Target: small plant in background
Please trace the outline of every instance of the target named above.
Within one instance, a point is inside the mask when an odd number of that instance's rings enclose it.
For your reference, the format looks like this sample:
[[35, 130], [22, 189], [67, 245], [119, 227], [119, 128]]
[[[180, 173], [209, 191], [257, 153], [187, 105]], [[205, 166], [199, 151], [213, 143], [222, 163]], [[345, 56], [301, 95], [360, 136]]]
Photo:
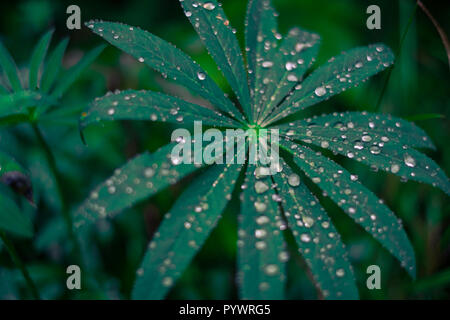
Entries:
[[[303, 110], [357, 85], [392, 65], [394, 58], [390, 49], [381, 43], [353, 49], [329, 60], [325, 65], [306, 75], [318, 51], [320, 39], [318, 35], [295, 27], [284, 37], [278, 33], [275, 13], [268, 0], [251, 0], [248, 5], [246, 24], [246, 46], [247, 70], [235, 33], [218, 1], [180, 0], [183, 9], [233, 90], [239, 104], [229, 99], [203, 69], [175, 46], [139, 28], [113, 22], [91, 21], [86, 26], [109, 42], [167, 77], [176, 81], [212, 104], [213, 109], [158, 92], [129, 90], [97, 98], [82, 115], [80, 122], [82, 128], [97, 122], [117, 120], [143, 120], [188, 124], [199, 121], [216, 128], [275, 128], [280, 130], [281, 165], [273, 176], [263, 175], [267, 168], [257, 165], [242, 166], [235, 164], [214, 165], [204, 169], [180, 197], [164, 219], [149, 245], [137, 274], [132, 297], [142, 299], [163, 299], [197, 253], [220, 218], [235, 189], [241, 188], [241, 208], [238, 231], [238, 278], [241, 299], [283, 299], [286, 278], [285, 264], [289, 257], [285, 249], [284, 230], [289, 229], [295, 237], [299, 251], [305, 259], [318, 287], [327, 299], [358, 299], [358, 291], [344, 245], [327, 214], [308, 186], [315, 185], [396, 257], [413, 279], [417, 273], [414, 252], [401, 223], [386, 205], [358, 181], [357, 177], [323, 154], [327, 150], [401, 177], [403, 181], [413, 180], [430, 184], [450, 194], [450, 181], [435, 162], [416, 148], [435, 148], [426, 134], [412, 123], [387, 115], [362, 112], [337, 113], [296, 120], [289, 116], [300, 117]], [[78, 231], [102, 218], [111, 217], [200, 169], [198, 166], [177, 163], [170, 158], [174, 142], [151, 154], [145, 153], [133, 159], [92, 192], [75, 214], [74, 225]], [[240, 172], [245, 170], [245, 182], [238, 184]]]
[[[32, 53], [28, 68], [23, 74], [19, 72], [14, 60], [0, 41], [0, 66], [6, 78], [0, 78], [0, 121], [0, 125], [8, 129], [20, 124], [29, 124], [43, 153], [49, 169], [48, 176], [52, 177], [56, 185], [56, 194], [49, 197], [57, 197], [62, 204], [62, 213], [66, 222], [67, 232], [71, 237], [73, 248], [77, 248], [77, 242], [72, 231], [72, 221], [68, 205], [61, 191], [62, 186], [61, 177], [53, 152], [39, 126], [43, 119], [53, 118], [54, 123], [65, 123], [52, 114], [60, 105], [60, 99], [77, 79], [86, 67], [90, 65], [103, 50], [105, 46], [100, 46], [87, 53], [78, 63], [67, 70], [63, 70], [62, 64], [64, 55], [68, 44], [68, 38], [61, 41], [50, 53], [47, 59], [47, 52], [53, 33], [53, 29], [42, 36]], [[34, 205], [33, 190], [30, 175], [13, 157], [5, 152], [0, 151], [0, 177], [1, 181], [0, 188], [0, 235], [14, 262], [23, 274], [34, 298], [39, 298], [39, 293], [7, 234], [10, 233], [20, 237], [31, 238], [34, 234], [33, 226], [29, 216], [23, 213], [23, 202], [18, 195], [23, 196]], [[1, 139], [8, 139], [5, 135]]]

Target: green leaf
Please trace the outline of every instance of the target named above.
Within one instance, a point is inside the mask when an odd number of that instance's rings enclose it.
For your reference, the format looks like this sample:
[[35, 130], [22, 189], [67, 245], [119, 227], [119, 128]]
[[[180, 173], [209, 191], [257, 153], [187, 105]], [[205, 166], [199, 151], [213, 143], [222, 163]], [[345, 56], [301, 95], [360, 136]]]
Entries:
[[209, 52], [224, 75], [240, 102], [247, 117], [252, 121], [251, 107], [250, 102], [250, 96], [247, 81], [247, 74], [244, 65], [242, 53], [237, 39], [233, 30], [220, 4], [215, 0], [211, 0], [207, 1], [202, 4], [195, 0], [179, 0], [185, 11], [186, 15], [206, 46]]
[[365, 47], [361, 47], [352, 49], [347, 52], [333, 58], [327, 63], [316, 70], [301, 83], [292, 93], [279, 107], [274, 115], [264, 121], [264, 125], [274, 122], [291, 114], [328, 99], [335, 95], [358, 85], [372, 76], [393, 64], [394, 60], [394, 56], [391, 50], [386, 46], [382, 44], [375, 44]]
[[292, 126], [288, 125], [283, 128], [293, 127], [285, 133], [292, 138], [314, 144], [328, 149], [369, 165], [373, 168], [393, 173], [403, 178], [430, 184], [441, 189], [450, 195], [450, 181], [436, 163], [425, 155], [408, 146], [409, 142], [412, 146], [425, 147], [434, 147], [430, 140], [422, 130], [411, 123], [387, 116], [379, 115], [366, 116], [367, 114], [350, 113], [328, 116], [322, 116], [302, 121], [294, 122]]
[[286, 141], [283, 145], [285, 149], [294, 154], [294, 161], [305, 173], [315, 183], [339, 206], [353, 219], [359, 224], [395, 256], [401, 263], [402, 267], [415, 279], [416, 269], [414, 252], [410, 242], [399, 220], [389, 208], [369, 190], [357, 181], [357, 177], [352, 175], [338, 164], [320, 154], [306, 147], [298, 145], [294, 143]]
[[49, 56], [46, 66], [41, 79], [41, 90], [45, 93], [49, 92], [51, 88], [55, 82], [61, 70], [63, 57], [69, 41], [69, 39], [65, 38], [56, 47]]
[[74, 225], [78, 227], [95, 220], [109, 216], [113, 216], [123, 210], [132, 206], [140, 201], [149, 197], [198, 169], [197, 166], [185, 164], [174, 165], [171, 161], [171, 156], [172, 148], [176, 145], [173, 143], [163, 147], [152, 154], [145, 153], [131, 160], [125, 165], [115, 171], [114, 175], [99, 186], [92, 192], [90, 196], [80, 207], [77, 211], [74, 218]]
[[6, 75], [9, 80], [9, 82], [13, 91], [19, 91], [22, 89], [22, 85], [20, 81], [17, 67], [13, 59], [8, 51], [0, 41], [0, 67], [2, 68]]
[[0, 177], [4, 175], [5, 173], [15, 171], [20, 172], [24, 174], [26, 173], [26, 170], [14, 159], [10, 156], [0, 151]]
[[50, 30], [42, 36], [38, 43], [34, 49], [30, 60], [29, 77], [29, 89], [33, 90], [38, 88], [38, 82], [39, 72], [44, 62], [45, 58], [54, 30]]
[[207, 238], [217, 224], [222, 212], [230, 199], [238, 176], [241, 170], [242, 165], [216, 165], [209, 169], [202, 175], [196, 179], [192, 183], [176, 202], [170, 211], [165, 216], [157, 232], [151, 242], [140, 267], [137, 272], [137, 277], [132, 296], [136, 299], [163, 299], [168, 291], [175, 283]]
[[248, 70], [249, 86], [252, 98], [253, 112], [253, 118], [256, 119], [257, 109], [259, 105], [257, 102], [261, 100], [260, 96], [262, 95], [260, 88], [264, 87], [263, 86], [264, 79], [269, 79], [267, 76], [270, 69], [262, 67], [262, 62], [267, 58], [269, 62], [275, 54], [278, 46], [278, 38], [280, 37], [277, 32], [277, 27], [276, 14], [269, 1], [261, 0], [249, 0], [245, 24], [246, 28], [246, 41]]
[[241, 202], [241, 213], [239, 218], [238, 265], [241, 299], [283, 299], [284, 293], [286, 253], [284, 239], [282, 233], [284, 222], [281, 216], [274, 189], [271, 187], [272, 183], [270, 176], [261, 176], [258, 171], [262, 168], [249, 164], [246, 173], [245, 187]]
[[80, 125], [85, 128], [87, 125], [101, 121], [124, 120], [141, 120], [156, 121], [174, 123], [187, 123], [197, 121], [201, 121], [206, 125], [232, 127], [240, 127], [240, 124], [236, 121], [223, 115], [219, 112], [158, 92], [144, 91], [128, 90], [115, 94], [108, 94], [104, 97], [95, 99], [90, 105], [86, 113], [82, 114]]
[[13, 194], [6, 186], [0, 185], [0, 207], [2, 208], [0, 211], [0, 229], [14, 234], [21, 237], [30, 238], [33, 236], [33, 230], [31, 222], [21, 211], [13, 199]]
[[35, 114], [40, 114], [47, 107], [56, 103], [53, 99], [41, 93], [33, 91], [24, 90], [6, 95], [0, 96], [0, 124], [16, 124], [22, 122], [29, 121], [31, 116], [32, 109], [34, 109]]
[[176, 47], [152, 34], [138, 28], [119, 23], [105, 22], [92, 22], [86, 23], [91, 30], [112, 44], [161, 73], [165, 76], [176, 81], [212, 103], [216, 108], [237, 118], [242, 120], [242, 116], [238, 110], [202, 68], [188, 56]]
[[256, 103], [265, 106], [262, 113], [258, 115], [258, 122], [261, 123], [274, 109], [303, 79], [304, 74], [311, 66], [319, 50], [320, 37], [316, 34], [304, 31], [298, 28], [292, 28], [283, 42], [272, 61], [268, 60], [265, 63], [273, 62], [273, 66], [269, 68], [270, 72], [267, 77], [265, 84], [255, 90], [265, 92], [262, 96], [262, 100]]
[[338, 232], [317, 199], [309, 190], [299, 177], [285, 162], [281, 160], [283, 171], [273, 176], [278, 192], [281, 197], [281, 202], [289, 227], [292, 231], [300, 251], [324, 297], [328, 299], [358, 299], [358, 291], [356, 286], [352, 267], [349, 261], [347, 252]]
[[5, 95], [9, 94], [9, 91], [7, 89], [0, 85], [0, 95]]
[[308, 138], [312, 143], [316, 143], [327, 145], [326, 141], [330, 143], [340, 141], [344, 143], [360, 140], [362, 143], [362, 136], [369, 135], [370, 143], [394, 143], [400, 145], [406, 145], [411, 147], [436, 149], [431, 140], [424, 131], [413, 123], [404, 120], [390, 115], [378, 114], [363, 112], [345, 112], [318, 116], [277, 126], [280, 130], [293, 138], [308, 142]]
[[102, 52], [107, 45], [100, 45], [90, 51], [84, 55], [78, 63], [65, 72], [64, 76], [57, 82], [55, 87], [51, 95], [56, 98], [60, 98], [74, 82], [78, 79], [81, 74]]

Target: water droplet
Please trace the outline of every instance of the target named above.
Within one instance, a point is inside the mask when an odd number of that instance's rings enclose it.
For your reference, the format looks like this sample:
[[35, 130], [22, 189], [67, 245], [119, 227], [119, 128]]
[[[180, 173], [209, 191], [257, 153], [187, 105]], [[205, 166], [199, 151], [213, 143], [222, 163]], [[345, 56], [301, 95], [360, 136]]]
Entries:
[[143, 57], [141, 57], [137, 60], [142, 63], [145, 61]]
[[342, 269], [337, 269], [336, 272], [336, 276], [339, 277], [343, 277], [345, 274], [345, 270], [341, 268]]
[[314, 222], [314, 219], [312, 217], [308, 216], [303, 216], [302, 219], [303, 222], [305, 227], [309, 228], [313, 226]]
[[259, 229], [255, 230], [255, 237], [259, 239], [261, 239], [265, 237], [266, 237], [267, 233], [267, 231], [263, 229]]
[[289, 174], [288, 181], [289, 185], [290, 185], [294, 187], [295, 187], [299, 186], [300, 182], [300, 178], [297, 174], [293, 173], [290, 176]]
[[278, 266], [273, 264], [270, 264], [265, 267], [265, 273], [268, 275], [273, 275], [277, 274], [279, 269], [278, 270]]
[[400, 168], [401, 167], [397, 164], [392, 164], [391, 167], [391, 172], [395, 174], [399, 172]]
[[265, 224], [269, 222], [269, 218], [266, 216], [259, 216], [256, 220], [256, 221], [258, 225], [261, 225]]
[[202, 72], [198, 72], [197, 75], [198, 79], [202, 81], [206, 79], [206, 74]]
[[324, 148], [328, 148], [329, 146], [329, 142], [325, 140], [321, 141], [321, 147]]
[[108, 115], [114, 115], [115, 111], [115, 109], [114, 108], [110, 108], [108, 111]]
[[309, 234], [304, 234], [306, 233], [302, 234], [301, 233], [300, 239], [302, 242], [306, 242], [306, 243], [311, 241], [311, 238]]
[[326, 89], [323, 87], [317, 87], [315, 90], [315, 94], [319, 97], [324, 96], [326, 93]]
[[207, 3], [203, 4], [203, 8], [207, 10], [211, 11], [215, 9], [215, 4], [214, 4], [211, 2], [205, 2]]
[[271, 68], [273, 66], [273, 62], [271, 61], [265, 61], [262, 63], [262, 67], [265, 68]]
[[168, 287], [170, 287], [173, 283], [173, 279], [170, 277], [165, 277], [162, 281], [163, 286]]
[[267, 206], [264, 202], [260, 202], [258, 201], [254, 203], [255, 208], [257, 212], [264, 212], [266, 210]]
[[295, 63], [291, 62], [287, 62], [285, 66], [285, 67], [287, 71], [291, 71], [297, 67], [297, 65]]
[[266, 192], [269, 188], [269, 186], [265, 183], [261, 181], [257, 181], [255, 184], [255, 191], [260, 194]]
[[152, 168], [147, 168], [146, 170], [145, 168], [144, 174], [146, 178], [150, 178], [153, 177], [154, 173], [155, 175], [155, 170]]
[[405, 154], [404, 159], [405, 164], [409, 167], [415, 167], [416, 163], [415, 159], [411, 156], [407, 154]]

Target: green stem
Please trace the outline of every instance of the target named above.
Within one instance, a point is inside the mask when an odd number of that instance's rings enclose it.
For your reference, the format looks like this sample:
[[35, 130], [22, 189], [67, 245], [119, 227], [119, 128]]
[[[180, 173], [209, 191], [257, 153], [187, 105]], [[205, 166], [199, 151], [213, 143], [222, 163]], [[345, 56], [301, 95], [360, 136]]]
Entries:
[[74, 248], [74, 252], [81, 265], [83, 265], [81, 259], [81, 252], [79, 244], [74, 232], [73, 228], [73, 224], [72, 217], [70, 213], [69, 209], [62, 190], [62, 179], [57, 167], [55, 158], [53, 153], [37, 124], [32, 122], [32, 127], [39, 142], [44, 152], [51, 170], [55, 179], [56, 188], [59, 194], [59, 198], [61, 199], [62, 209], [63, 216], [65, 221], [69, 236], [73, 244]]
[[20, 258], [12, 243], [7, 236], [3, 231], [0, 231], [0, 237], [2, 240], [7, 250], [10, 255], [13, 262], [20, 270], [32, 294], [34, 299], [39, 300], [41, 299], [39, 293], [35, 284], [31, 278], [24, 264]]
[[[400, 58], [402, 48], [407, 35], [410, 28], [414, 19], [415, 15], [418, 5], [417, 1], [414, 8], [409, 18], [409, 20], [405, 30], [404, 31], [401, 37], [399, 45], [396, 52], [397, 60]], [[384, 81], [383, 87], [377, 102], [374, 112], [379, 112], [381, 104], [382, 101], [393, 70], [395, 67], [395, 63], [388, 71], [385, 82]]]

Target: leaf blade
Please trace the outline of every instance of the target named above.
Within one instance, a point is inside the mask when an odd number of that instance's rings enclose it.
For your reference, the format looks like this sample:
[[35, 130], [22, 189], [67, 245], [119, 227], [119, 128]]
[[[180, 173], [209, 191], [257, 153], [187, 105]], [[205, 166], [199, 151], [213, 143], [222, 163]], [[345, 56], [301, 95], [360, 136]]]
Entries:
[[416, 268], [414, 251], [408, 238], [402, 226], [399, 221], [388, 207], [383, 204], [373, 193], [357, 181], [350, 173], [333, 161], [310, 149], [288, 141], [281, 145], [288, 151], [294, 154], [294, 161], [305, 173], [315, 183], [328, 194], [330, 198], [342, 208], [355, 222], [359, 224], [387, 249], [390, 253], [400, 261], [403, 268], [409, 273], [412, 278], [415, 278]]
[[49, 56], [45, 69], [42, 76], [41, 82], [41, 86], [40, 88], [43, 93], [48, 93], [54, 84], [60, 72], [62, 67], [62, 63], [65, 51], [67, 47], [69, 40], [68, 38], [63, 39], [51, 53]]
[[[282, 199], [282, 204], [289, 227], [293, 233], [298, 246], [319, 288], [326, 299], [358, 299], [358, 293], [352, 267], [348, 259], [348, 254], [332, 222], [316, 197], [312, 194], [304, 183], [299, 180], [299, 176], [282, 160], [283, 171], [273, 176], [278, 189]], [[289, 180], [294, 180], [290, 185]]]
[[280, 229], [283, 223], [277, 202], [273, 198], [275, 194], [274, 190], [271, 186], [270, 176], [256, 178], [255, 173], [257, 166], [249, 164], [246, 173], [245, 188], [243, 192], [243, 199], [241, 203], [241, 213], [239, 219], [239, 236], [238, 267], [240, 278], [240, 285], [241, 299], [283, 299], [284, 295], [285, 269], [286, 256], [284, 238]]
[[45, 58], [54, 30], [52, 29], [45, 33], [41, 38], [37, 44], [34, 49], [30, 60], [29, 75], [29, 90], [33, 90], [38, 88], [38, 78], [40, 69], [44, 62]]
[[238, 110], [224, 94], [217, 85], [211, 78], [199, 65], [183, 52], [171, 44], [152, 34], [139, 28], [126, 25], [121, 23], [105, 22], [93, 22], [86, 23], [92, 31], [100, 36], [113, 45], [136, 58], [152, 68], [181, 84], [212, 103], [216, 107], [220, 110], [229, 114], [238, 119], [242, 119], [242, 116]]
[[[138, 272], [138, 276], [132, 294], [134, 299], [162, 299], [167, 293], [171, 286], [175, 283], [208, 236], [210, 232], [216, 225], [230, 197], [222, 195], [231, 195], [236, 180], [242, 167], [241, 165], [218, 165], [211, 168], [193, 182], [191, 186], [181, 195], [163, 221], [151, 242]], [[169, 254], [171, 267], [167, 268], [167, 256]], [[221, 190], [220, 195], [215, 191]]]
[[103, 51], [106, 45], [100, 45], [85, 54], [78, 63], [68, 70], [65, 75], [56, 85], [52, 92], [52, 96], [56, 98], [60, 98], [67, 90], [77, 79], [81, 74]]
[[22, 89], [22, 85], [19, 77], [18, 70], [13, 58], [12, 57], [1, 41], [0, 44], [0, 65], [5, 73], [14, 92], [15, 91], [19, 91]]
[[376, 44], [365, 47], [360, 47], [352, 49], [333, 58], [327, 63], [316, 70], [304, 80], [301, 84], [277, 109], [277, 113], [273, 116], [265, 120], [264, 124], [272, 123], [285, 117], [291, 114], [328, 99], [335, 95], [353, 87], [373, 76], [393, 64], [394, 60], [394, 56], [391, 50], [386, 46], [382, 44]]
[[252, 116], [251, 112], [250, 97], [248, 86], [246, 70], [244, 66], [243, 57], [238, 41], [220, 4], [215, 0], [211, 0], [201, 5], [195, 0], [182, 0], [180, 2], [185, 11], [186, 15], [197, 32], [211, 55], [229, 83], [240, 102], [246, 115], [250, 121]]
[[82, 114], [80, 125], [83, 128], [92, 123], [101, 121], [124, 120], [140, 120], [159, 121], [173, 123], [184, 123], [197, 121], [201, 121], [207, 125], [218, 126], [239, 127], [239, 123], [232, 119], [222, 115], [220, 112], [205, 108], [162, 93], [149, 91], [126, 90], [117, 94], [108, 94], [104, 97], [95, 99], [86, 112]]

